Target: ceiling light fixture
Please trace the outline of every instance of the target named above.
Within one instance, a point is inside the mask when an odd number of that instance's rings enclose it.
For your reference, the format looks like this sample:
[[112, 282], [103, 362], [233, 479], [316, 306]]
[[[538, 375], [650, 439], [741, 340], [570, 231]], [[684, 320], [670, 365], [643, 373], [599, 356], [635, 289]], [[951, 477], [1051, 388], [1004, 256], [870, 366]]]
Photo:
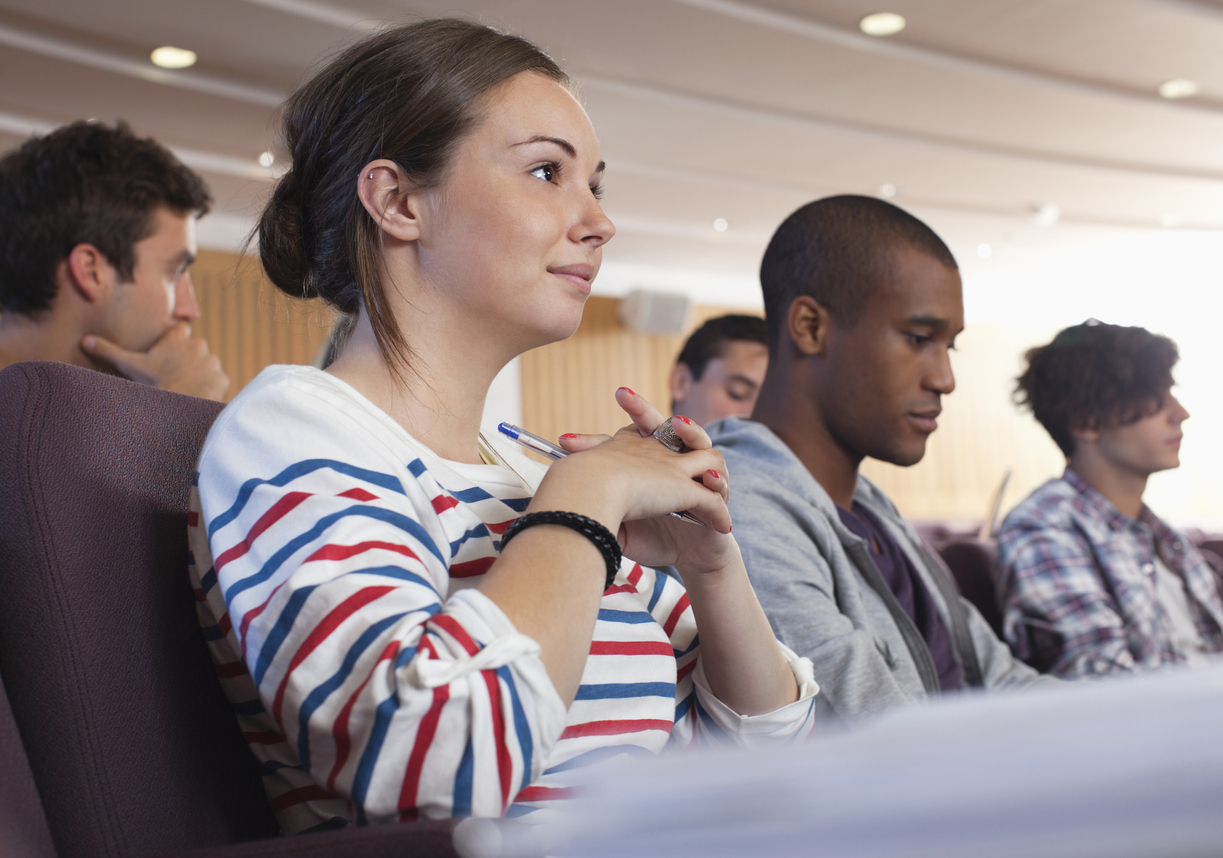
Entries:
[[906, 27], [906, 19], [899, 14], [888, 12], [880, 12], [864, 16], [858, 24], [862, 32], [868, 35], [880, 37], [890, 36], [900, 32]]
[[197, 54], [192, 51], [171, 46], [163, 46], [152, 51], [150, 55], [151, 62], [160, 67], [170, 69], [180, 69], [189, 67], [195, 64], [197, 60]]
[[894, 198], [897, 193], [897, 188], [894, 184], [888, 183], [880, 185], [877, 189], [877, 193], [881, 198], [888, 199]]
[[1174, 228], [1180, 225], [1180, 217], [1173, 213], [1164, 213], [1159, 216], [1158, 221], [1161, 226], [1167, 228]]
[[1045, 203], [1034, 207], [1033, 222], [1037, 225], [1043, 227], [1051, 227], [1057, 224], [1060, 218], [1060, 207], [1054, 203]]
[[982, 243], [977, 246], [976, 252], [979, 258], [984, 259], [990, 258], [992, 254], [992, 247], [986, 243]]
[[714, 220], [713, 225], [714, 230], [718, 232], [725, 232], [729, 229], [729, 224], [727, 220], [723, 218], [718, 218]]
[[1161, 96], [1166, 99], [1178, 99], [1190, 97], [1197, 94], [1200, 90], [1199, 84], [1191, 80], [1179, 78], [1166, 81], [1159, 86], [1158, 91]]
[[275, 162], [275, 155], [270, 151], [266, 151], [261, 153], [258, 159], [260, 166], [267, 168], [272, 167]]

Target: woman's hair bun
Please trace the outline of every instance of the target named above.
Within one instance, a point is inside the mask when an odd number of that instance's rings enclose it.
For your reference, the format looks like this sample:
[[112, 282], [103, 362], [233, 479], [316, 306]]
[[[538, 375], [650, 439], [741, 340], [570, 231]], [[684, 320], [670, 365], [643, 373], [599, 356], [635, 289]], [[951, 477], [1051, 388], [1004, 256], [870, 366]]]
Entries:
[[259, 250], [263, 267], [272, 283], [291, 296], [306, 298], [318, 297], [311, 284], [313, 265], [305, 239], [303, 193], [296, 171], [290, 169], [278, 181], [262, 213], [258, 227]]

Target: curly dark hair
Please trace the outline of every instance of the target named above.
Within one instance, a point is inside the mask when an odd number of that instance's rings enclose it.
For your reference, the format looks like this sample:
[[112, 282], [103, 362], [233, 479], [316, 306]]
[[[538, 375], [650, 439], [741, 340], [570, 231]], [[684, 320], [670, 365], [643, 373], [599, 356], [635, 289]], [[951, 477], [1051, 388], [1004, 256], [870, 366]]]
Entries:
[[1125, 425], [1160, 411], [1173, 382], [1172, 370], [1179, 357], [1176, 344], [1167, 337], [1150, 333], [1144, 328], [1103, 324], [1093, 319], [1060, 331], [1049, 344], [1031, 349], [1026, 353], [1027, 369], [1018, 379], [1014, 397], [1019, 405], [1028, 407], [1068, 458], [1075, 452], [1075, 441], [1071, 431]]
[[135, 136], [125, 122], [113, 127], [91, 121], [78, 121], [32, 139], [0, 159], [0, 310], [28, 315], [49, 309], [56, 294], [55, 270], [81, 242], [95, 245], [124, 281], [131, 280], [136, 262], [134, 244], [152, 234], [155, 210], [164, 206], [180, 215], [207, 212], [212, 200], [202, 179], [156, 141]]

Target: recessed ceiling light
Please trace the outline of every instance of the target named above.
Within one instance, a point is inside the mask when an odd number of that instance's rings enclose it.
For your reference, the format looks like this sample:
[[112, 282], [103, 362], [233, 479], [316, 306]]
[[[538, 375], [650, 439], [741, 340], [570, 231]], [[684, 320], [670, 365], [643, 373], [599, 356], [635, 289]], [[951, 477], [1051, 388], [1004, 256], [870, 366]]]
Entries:
[[982, 243], [977, 246], [976, 252], [979, 258], [986, 259], [992, 255], [992, 247], [986, 243]]
[[889, 12], [880, 12], [864, 16], [858, 24], [862, 32], [868, 35], [881, 37], [893, 35], [903, 30], [907, 24], [904, 17], [898, 14]]
[[151, 51], [150, 60], [156, 65], [163, 68], [176, 69], [186, 68], [195, 64], [197, 57], [196, 52], [171, 46], [163, 46]]
[[880, 185], [877, 189], [877, 195], [885, 199], [890, 199], [896, 196], [897, 192], [897, 188], [894, 184], [888, 183]]
[[1054, 203], [1044, 203], [1034, 208], [1033, 221], [1036, 225], [1044, 227], [1051, 227], [1057, 224], [1060, 218], [1060, 207]]
[[727, 220], [723, 218], [716, 218], [713, 223], [713, 228], [719, 232], [724, 232], [728, 230], [729, 224]]
[[1167, 99], [1177, 99], [1190, 97], [1197, 94], [1200, 90], [1199, 84], [1191, 80], [1178, 78], [1166, 81], [1159, 86], [1158, 91], [1161, 96]]
[[275, 159], [274, 153], [270, 151], [266, 151], [261, 153], [258, 159], [259, 163], [262, 167], [269, 168], [274, 165]]

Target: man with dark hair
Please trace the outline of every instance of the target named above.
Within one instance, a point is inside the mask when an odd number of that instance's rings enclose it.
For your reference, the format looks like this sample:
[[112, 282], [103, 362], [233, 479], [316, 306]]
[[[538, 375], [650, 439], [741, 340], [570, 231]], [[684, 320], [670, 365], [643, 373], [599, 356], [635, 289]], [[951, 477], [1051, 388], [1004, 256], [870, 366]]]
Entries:
[[1003, 572], [1004, 632], [1017, 654], [1039, 669], [1067, 678], [1130, 672], [1174, 664], [1197, 664], [1223, 651], [1223, 604], [1216, 575], [1190, 540], [1163, 523], [1141, 500], [1151, 473], [1178, 467], [1182, 422], [1190, 416], [1172, 393], [1172, 369], [1179, 357], [1174, 342], [1143, 329], [1090, 322], [1062, 330], [1049, 344], [1028, 351], [1026, 372], [1018, 379], [1017, 399], [1029, 407], [1067, 457], [1065, 474], [1039, 488], [1006, 517], [998, 535]]
[[673, 414], [682, 414], [702, 426], [728, 416], [747, 416], [751, 414], [767, 367], [768, 356], [765, 322], [758, 316], [730, 314], [708, 320], [691, 335], [683, 346], [669, 379]]
[[781, 641], [812, 660], [821, 690], [815, 704], [825, 714], [850, 719], [960, 688], [1018, 686], [1047, 681], [1014, 657], [973, 607], [959, 597], [949, 574], [880, 490], [858, 473], [866, 456], [904, 466], [918, 463], [936, 426], [941, 397], [955, 389], [948, 353], [963, 325], [961, 285], [954, 257], [937, 235], [918, 219], [883, 200], [840, 195], [810, 203], [792, 214], [777, 230], [764, 255], [761, 271], [769, 346], [769, 366], [751, 421], [731, 417], [709, 428], [716, 447], [724, 454], [733, 483], [729, 503], [737, 538], [754, 585]]
[[113, 128], [93, 122], [76, 122], [29, 141], [0, 159], [0, 367], [25, 360], [55, 360], [119, 374], [137, 381], [196, 396], [221, 399], [229, 382], [204, 340], [191, 336], [190, 323], [200, 315], [188, 270], [196, 255], [195, 220], [207, 212], [212, 201], [202, 180], [154, 140], [137, 138], [124, 123]]

